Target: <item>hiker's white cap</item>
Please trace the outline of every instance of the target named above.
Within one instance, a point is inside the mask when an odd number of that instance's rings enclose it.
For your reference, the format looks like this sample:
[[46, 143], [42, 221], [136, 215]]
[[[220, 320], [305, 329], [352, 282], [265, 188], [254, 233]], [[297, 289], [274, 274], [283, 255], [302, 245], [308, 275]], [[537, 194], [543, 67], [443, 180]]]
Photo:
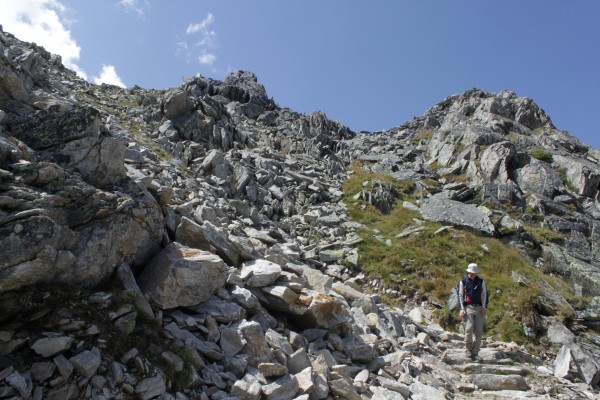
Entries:
[[467, 273], [472, 273], [479, 274], [480, 270], [477, 264], [475, 263], [470, 263], [466, 269]]

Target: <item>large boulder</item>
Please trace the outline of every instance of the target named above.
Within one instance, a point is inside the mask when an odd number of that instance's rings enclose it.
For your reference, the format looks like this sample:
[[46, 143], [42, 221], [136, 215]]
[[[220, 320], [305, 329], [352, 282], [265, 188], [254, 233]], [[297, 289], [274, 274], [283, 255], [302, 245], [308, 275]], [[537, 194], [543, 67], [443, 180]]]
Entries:
[[449, 199], [444, 193], [439, 193], [426, 200], [420, 208], [421, 215], [427, 220], [473, 229], [487, 235], [494, 235], [495, 229], [489, 217], [490, 213], [486, 208], [463, 203]]
[[529, 163], [520, 168], [515, 171], [515, 178], [521, 190], [526, 193], [534, 193], [551, 198], [558, 192], [563, 192], [566, 188], [560, 179], [549, 164], [532, 158]]
[[598, 188], [600, 184], [600, 169], [598, 165], [587, 160], [564, 156], [554, 156], [553, 159], [565, 172], [565, 176], [573, 189], [579, 194], [586, 197], [595, 198], [598, 192]]
[[541, 244], [543, 258], [547, 261], [548, 265], [561, 275], [569, 278], [573, 282], [581, 286], [583, 293], [593, 296], [600, 296], [600, 269], [594, 265], [578, 259], [564, 248], [552, 243]]
[[342, 302], [332, 295], [316, 294], [311, 297], [310, 303], [306, 312], [302, 317], [301, 323], [308, 327], [312, 327], [328, 329], [333, 328], [348, 323], [350, 320], [350, 315], [348, 311], [344, 306]]
[[516, 146], [511, 142], [494, 143], [486, 149], [481, 156], [480, 167], [485, 178], [490, 181], [507, 182], [510, 176], [511, 162], [516, 152]]
[[13, 135], [33, 149], [37, 151], [49, 150], [75, 140], [98, 135], [101, 129], [101, 120], [99, 111], [91, 107], [76, 106], [71, 108], [65, 109], [57, 105], [54, 105], [45, 110], [41, 110], [34, 113], [25, 114], [13, 117], [7, 123], [8, 130]]
[[181, 116], [187, 112], [191, 107], [191, 105], [187, 93], [183, 91], [177, 91], [166, 95], [164, 102], [164, 112], [165, 118], [171, 120]]
[[162, 309], [168, 309], [183, 306], [192, 306], [197, 305], [207, 300], [224, 285], [226, 278], [226, 272], [225, 265], [222, 259], [215, 255], [205, 251], [184, 246], [178, 243], [173, 243], [160, 252], [143, 271], [139, 278], [139, 287], [151, 301]]
[[600, 381], [600, 366], [591, 354], [587, 351], [578, 343], [575, 335], [559, 322], [555, 320], [551, 320], [548, 329], [547, 335], [551, 343], [562, 346], [566, 346], [570, 351], [570, 355], [576, 369], [582, 380], [588, 384], [593, 385]]
[[0, 218], [0, 246], [3, 255], [0, 261], [0, 292], [15, 290], [39, 283], [66, 283], [90, 287], [111, 276], [118, 262], [126, 262], [136, 269], [156, 253], [164, 232], [164, 220], [159, 206], [151, 196], [133, 185], [128, 188], [129, 193], [104, 192], [84, 182], [79, 175], [50, 163], [29, 163], [12, 166], [12, 173], [15, 181], [0, 199], [0, 204], [4, 211]]
[[279, 265], [267, 260], [261, 259], [248, 261], [243, 263], [240, 274], [246, 285], [250, 287], [264, 287], [273, 284], [281, 274], [282, 270]]
[[123, 163], [126, 149], [123, 143], [103, 134], [103, 130], [100, 112], [94, 108], [77, 106], [65, 109], [57, 105], [52, 105], [48, 109], [15, 117], [8, 122], [7, 126], [10, 133], [34, 150], [38, 151], [39, 157], [57, 164], [64, 168], [76, 171], [88, 182], [100, 188], [118, 183], [126, 177], [126, 170]]

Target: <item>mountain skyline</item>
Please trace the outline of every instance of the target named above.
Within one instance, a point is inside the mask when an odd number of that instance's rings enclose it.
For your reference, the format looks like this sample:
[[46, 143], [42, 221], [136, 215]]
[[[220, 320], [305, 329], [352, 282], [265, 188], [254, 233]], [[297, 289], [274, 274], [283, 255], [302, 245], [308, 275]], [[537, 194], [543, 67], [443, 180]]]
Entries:
[[567, 131], [593, 147], [600, 148], [600, 137], [593, 116], [600, 105], [600, 14], [600, 2], [582, 1], [574, 5], [557, 1], [505, 2], [495, 5], [464, 1], [447, 4], [437, 0], [434, 7], [406, 1], [369, 5], [358, 2], [341, 2], [289, 4], [267, 1], [254, 4], [240, 1], [221, 3], [182, 1], [171, 4], [150, 0], [123, 0], [107, 2], [64, 0], [25, 0], [18, 2], [0, 0], [0, 22], [5, 30], [24, 40], [32, 41], [62, 56], [64, 64], [91, 82], [161, 89], [180, 85], [183, 79], [198, 74], [220, 80], [234, 70], [247, 70], [256, 74], [268, 93], [278, 104], [307, 114], [319, 110], [355, 131], [379, 131], [397, 126], [424, 112], [447, 97], [475, 87], [491, 92], [509, 90], [532, 99], [550, 115], [556, 127]]

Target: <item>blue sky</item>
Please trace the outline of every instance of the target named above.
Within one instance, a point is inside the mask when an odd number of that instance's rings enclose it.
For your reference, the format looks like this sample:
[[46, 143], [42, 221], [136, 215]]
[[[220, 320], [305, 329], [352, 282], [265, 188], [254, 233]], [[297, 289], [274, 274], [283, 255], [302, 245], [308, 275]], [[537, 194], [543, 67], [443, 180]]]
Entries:
[[508, 89], [531, 98], [549, 114], [557, 128], [568, 131], [590, 145], [600, 148], [600, 129], [596, 120], [600, 107], [600, 0], [506, 0], [498, 2], [475, 0], [396, 0], [392, 1], [324, 0], [287, 1], [279, 0], [230, 0], [212, 1], [190, 0], [0, 0], [0, 22], [5, 30], [63, 56], [63, 61], [91, 82], [107, 82], [129, 87], [136, 85], [158, 89], [179, 86], [184, 78], [198, 74], [220, 80], [234, 69], [254, 71], [269, 94], [281, 106], [305, 113], [322, 110], [332, 119], [340, 121], [355, 131], [389, 129], [419, 115], [446, 97], [476, 87], [492, 92]]

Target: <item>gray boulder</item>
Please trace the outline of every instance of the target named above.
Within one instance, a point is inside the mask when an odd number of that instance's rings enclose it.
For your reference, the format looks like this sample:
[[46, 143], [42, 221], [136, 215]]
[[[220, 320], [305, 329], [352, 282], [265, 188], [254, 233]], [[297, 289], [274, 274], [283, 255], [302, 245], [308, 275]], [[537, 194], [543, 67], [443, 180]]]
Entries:
[[261, 259], [248, 261], [243, 263], [240, 275], [245, 282], [246, 285], [250, 287], [264, 287], [273, 284], [281, 274], [282, 270], [279, 265], [267, 260]]
[[50, 357], [66, 351], [71, 347], [74, 341], [74, 338], [69, 336], [59, 336], [53, 337], [41, 338], [37, 340], [32, 344], [31, 349], [38, 354], [44, 357]]
[[295, 396], [298, 391], [299, 387], [298, 383], [295, 377], [289, 375], [285, 375], [273, 382], [267, 384], [262, 387], [263, 394], [266, 399], [275, 400], [292, 400]]
[[586, 321], [597, 325], [600, 321], [600, 296], [594, 296], [588, 304], [585, 309], [578, 313], [578, 317]]
[[516, 152], [516, 146], [511, 142], [494, 143], [486, 149], [481, 156], [480, 167], [483, 175], [485, 179], [491, 181], [506, 182], [509, 178], [511, 171], [510, 164]]
[[142, 400], [147, 400], [158, 397], [163, 394], [167, 391], [165, 380], [163, 376], [159, 374], [155, 376], [146, 378], [142, 380], [137, 384], [135, 388], [135, 392], [138, 398]]
[[91, 378], [96, 372], [100, 366], [102, 360], [100, 355], [93, 351], [86, 350], [69, 359], [75, 370], [78, 373], [85, 378]]
[[495, 231], [494, 226], [489, 218], [490, 214], [486, 208], [463, 203], [448, 199], [445, 194], [439, 193], [426, 200], [420, 208], [421, 215], [427, 220], [473, 229], [487, 235], [493, 235]]
[[598, 192], [598, 188], [600, 183], [600, 169], [597, 164], [584, 159], [567, 156], [554, 156], [553, 158], [556, 164], [565, 170], [565, 177], [578, 194], [586, 197], [595, 198]]
[[258, 322], [248, 321], [244, 321], [239, 325], [238, 329], [245, 341], [245, 343], [242, 352], [249, 356], [249, 364], [257, 367], [259, 363], [270, 362], [273, 356], [272, 352], [265, 338], [262, 328]]
[[20, 165], [12, 171], [18, 182], [12, 185], [11, 194], [13, 205], [0, 218], [0, 245], [3, 250], [3, 256], [0, 262], [0, 292], [19, 289], [24, 286], [44, 282], [66, 283], [91, 286], [110, 276], [118, 263], [124, 261], [135, 268], [156, 253], [164, 231], [164, 220], [158, 204], [148, 193], [126, 180], [122, 182], [124, 191], [112, 192], [100, 190], [85, 181], [75, 172], [61, 167], [54, 163], [41, 162]]
[[171, 120], [183, 115], [184, 113], [190, 109], [190, 106], [187, 94], [183, 91], [176, 91], [167, 95], [164, 101], [164, 114], [166, 118]]
[[190, 248], [177, 243], [173, 243], [160, 252], [143, 271], [139, 278], [139, 287], [151, 301], [162, 309], [167, 309], [182, 306], [191, 306], [199, 304], [207, 300], [224, 285], [226, 278], [226, 270], [223, 261], [217, 256], [206, 251]]
[[549, 164], [535, 159], [532, 159], [529, 163], [515, 171], [515, 177], [520, 189], [524, 192], [529, 193], [534, 193], [551, 198], [556, 192], [563, 192], [566, 188]]
[[307, 310], [302, 319], [302, 323], [307, 326], [327, 329], [339, 326], [348, 323], [350, 319], [348, 310], [343, 305], [341, 301], [330, 295], [316, 294], [311, 299]]

